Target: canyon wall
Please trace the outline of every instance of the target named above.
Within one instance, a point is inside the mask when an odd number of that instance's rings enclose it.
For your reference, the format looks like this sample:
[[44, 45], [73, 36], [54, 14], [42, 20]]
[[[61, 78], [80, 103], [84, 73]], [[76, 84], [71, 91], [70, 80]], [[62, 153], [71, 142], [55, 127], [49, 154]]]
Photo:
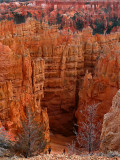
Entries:
[[[77, 106], [76, 99], [77, 90], [78, 84], [77, 80], [83, 75], [86, 68], [90, 71], [92, 71], [95, 64], [98, 53], [97, 43], [95, 41], [95, 37], [92, 36], [92, 32], [91, 28], [87, 28], [83, 30], [83, 33], [73, 35], [72, 33], [60, 32], [58, 30], [58, 26], [54, 26], [50, 27], [45, 23], [41, 24], [33, 19], [28, 19], [25, 24], [16, 25], [11, 21], [2, 21], [0, 25], [1, 34], [0, 41], [4, 47], [3, 48], [7, 47], [10, 51], [6, 55], [7, 59], [2, 55], [1, 61], [5, 58], [5, 63], [1, 63], [1, 65], [7, 66], [9, 63], [8, 70], [2, 70], [1, 74], [6, 75], [6, 71], [10, 72], [10, 77], [3, 76], [2, 82], [6, 80], [11, 82], [11, 88], [14, 90], [11, 93], [15, 99], [20, 101], [19, 106], [14, 109], [14, 113], [11, 117], [15, 120], [15, 114], [19, 122], [18, 111], [15, 110], [16, 108], [23, 108], [29, 101], [34, 106], [34, 110], [40, 112], [40, 102], [43, 108], [47, 107], [50, 121], [50, 126], [52, 131], [62, 133], [68, 135], [73, 134], [72, 127], [75, 119], [74, 114]], [[92, 45], [94, 45], [94, 51], [95, 53], [93, 57], [92, 53]], [[24, 111], [21, 110], [21, 117], [24, 117]], [[86, 42], [86, 38], [89, 38], [89, 42]], [[7, 109], [7, 113], [9, 107], [5, 105]], [[44, 98], [43, 95], [43, 86], [44, 88]], [[2, 120], [6, 121], [7, 117]], [[44, 66], [44, 61], [45, 63], [45, 69]], [[89, 54], [87, 57], [87, 52]], [[12, 60], [9, 62], [10, 58]], [[19, 123], [16, 121], [17, 125]]]
[[85, 121], [84, 120], [84, 115], [82, 114], [87, 106], [99, 103], [95, 117], [97, 117], [95, 119], [98, 124], [99, 121], [100, 125], [99, 129], [101, 133], [103, 119], [104, 115], [108, 112], [112, 104], [112, 100], [116, 93], [120, 87], [120, 42], [119, 37], [120, 39], [120, 33], [115, 33], [117, 34], [105, 35], [107, 36], [99, 35], [98, 34], [99, 43], [101, 50], [100, 56], [98, 58], [97, 65], [96, 65], [94, 74], [92, 77], [92, 73], [86, 72], [82, 85], [79, 91], [79, 100], [78, 107], [76, 112], [77, 122], [79, 126], [78, 128], [78, 132], [80, 132], [81, 128], [80, 124]]
[[[32, 107], [32, 111], [36, 113], [36, 121], [45, 125], [46, 131], [45, 130], [45, 135], [48, 141], [49, 141], [49, 120], [46, 109], [42, 109], [40, 103], [41, 99], [44, 95], [43, 89], [44, 81], [44, 60], [41, 58], [37, 57], [33, 59], [31, 57], [28, 49], [24, 47], [17, 36], [12, 36], [15, 35], [14, 25], [12, 22], [8, 22], [4, 21], [1, 26], [5, 26], [7, 23], [7, 27], [4, 27], [4, 30], [0, 32], [0, 86], [0, 119], [2, 123], [6, 130], [8, 130], [15, 134], [19, 133], [20, 132], [21, 126], [21, 120], [25, 120], [24, 119], [26, 115], [26, 112], [25, 112], [28, 107]], [[11, 27], [14, 26], [13, 28]]]
[[[92, 35], [92, 30], [90, 27], [84, 28], [82, 32], [74, 33], [65, 30], [59, 31], [57, 25], [50, 26], [45, 23], [41, 23], [32, 19], [27, 19], [26, 23], [16, 25], [11, 21], [2, 21], [0, 24], [0, 37], [1, 47], [9, 51], [5, 51], [7, 59], [1, 54], [1, 68], [3, 68], [1, 72], [1, 85], [4, 85], [6, 96], [0, 100], [4, 103], [10, 100], [10, 96], [12, 100], [11, 109], [9, 103], [5, 104], [2, 108], [6, 108], [5, 118], [1, 118], [3, 122], [2, 123], [9, 128], [8, 125], [13, 124], [19, 127], [19, 116], [24, 118], [24, 107], [30, 103], [33, 107], [33, 110], [38, 113], [37, 120], [46, 123], [48, 128], [48, 121], [46, 107], [47, 109], [50, 122], [50, 127], [51, 131], [69, 136], [73, 134], [73, 127], [76, 122], [76, 117], [78, 123], [83, 120], [78, 110], [84, 109], [86, 105], [100, 102], [98, 113], [98, 119], [102, 122], [104, 114], [108, 112], [111, 105], [112, 99], [120, 86], [119, 69], [119, 46], [120, 36], [119, 32], [108, 35]], [[8, 114], [10, 109], [11, 113], [9, 116]], [[45, 109], [44, 112], [40, 110]]]
[[112, 103], [112, 107], [111, 107], [109, 112], [108, 113], [104, 115], [103, 125], [102, 127], [101, 142], [101, 146], [100, 146], [102, 151], [106, 152], [111, 151], [116, 151], [120, 152], [120, 91], [119, 89], [117, 93], [114, 97]]
[[[75, 116], [74, 116], [77, 106], [77, 96], [80, 83], [81, 77], [83, 77], [85, 72], [87, 69], [92, 72], [96, 62], [96, 58], [99, 54], [98, 45], [96, 41], [95, 42], [95, 37], [92, 36], [92, 31], [90, 28], [86, 28], [82, 33], [74, 35], [72, 35], [70, 42], [67, 41], [61, 45], [54, 46], [53, 48], [47, 46], [43, 52], [47, 52], [43, 55], [44, 56], [45, 64], [45, 82], [44, 91], [45, 95], [42, 101], [42, 106], [48, 108], [48, 112], [50, 120], [50, 126], [52, 131], [60, 133], [68, 136], [69, 135], [73, 134], [73, 128], [75, 121]], [[86, 42], [86, 38], [90, 38], [88, 42]], [[93, 52], [92, 47], [94, 47], [94, 51]]]

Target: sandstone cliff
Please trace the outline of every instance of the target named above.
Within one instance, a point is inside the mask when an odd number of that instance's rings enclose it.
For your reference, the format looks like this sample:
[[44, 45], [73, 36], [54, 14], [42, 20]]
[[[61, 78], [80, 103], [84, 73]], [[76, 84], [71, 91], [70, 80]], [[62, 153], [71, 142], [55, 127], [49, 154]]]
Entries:
[[[46, 136], [49, 142], [49, 122], [47, 114], [47, 110], [43, 110], [41, 107], [40, 102], [44, 94], [43, 92], [44, 78], [44, 60], [40, 58], [31, 59], [31, 57], [28, 49], [25, 48], [21, 43], [17, 43], [17, 39], [12, 38], [14, 33], [13, 34], [13, 29], [11, 25], [11, 30], [7, 29], [7, 35], [4, 34], [4, 29], [1, 33], [0, 40], [1, 40], [0, 47], [0, 111], [1, 109], [0, 115], [0, 119], [4, 127], [8, 130], [10, 130], [15, 134], [19, 132], [21, 128], [21, 120], [24, 120], [25, 116], [25, 109], [31, 105], [32, 111], [36, 113], [36, 120], [40, 123], [44, 123], [46, 126]], [[11, 21], [8, 25], [13, 24]]]
[[102, 128], [101, 141], [101, 150], [105, 152], [110, 151], [116, 151], [120, 152], [120, 91], [119, 89], [117, 93], [114, 97], [112, 103], [112, 108], [111, 106], [110, 111], [106, 114], [104, 116], [103, 124]]
[[[6, 87], [7, 93], [5, 102], [8, 101], [10, 96], [15, 99], [11, 102], [12, 114], [6, 115], [3, 121], [4, 124], [8, 123], [7, 120], [19, 126], [19, 116], [24, 118], [24, 109], [27, 104], [32, 104], [33, 110], [38, 112], [37, 120], [41, 122], [41, 117], [45, 117], [46, 111], [42, 114], [41, 110], [47, 107], [50, 121], [50, 127], [52, 131], [63, 134], [67, 136], [73, 134], [73, 126], [76, 120], [75, 117], [75, 111], [78, 123], [80, 119], [79, 108], [84, 109], [85, 105], [94, 102], [100, 102], [101, 104], [99, 108], [99, 119], [103, 120], [103, 115], [108, 111], [111, 105], [111, 100], [120, 86], [119, 79], [119, 42], [120, 34], [116, 33], [108, 35], [92, 35], [93, 30], [89, 27], [83, 29], [83, 31], [74, 34], [66, 31], [59, 31], [57, 25], [50, 26], [45, 23], [41, 23], [32, 19], [28, 19], [25, 23], [16, 25], [11, 21], [2, 21], [0, 24], [0, 38], [1, 46], [7, 50], [6, 54], [6, 58], [1, 54], [4, 63], [0, 63], [2, 70], [1, 72], [2, 78], [0, 79], [2, 86], [4, 81], [6, 86], [8, 81], [10, 87]], [[3, 108], [7, 108], [7, 114], [9, 108], [8, 104]], [[43, 119], [44, 123], [48, 124], [48, 120], [46, 117], [46, 123]], [[12, 120], [8, 120], [10, 119], [10, 115], [12, 115]], [[19, 114], [19, 108], [21, 113], [20, 116]], [[18, 118], [18, 122], [14, 120]], [[1, 101], [4, 101], [3, 97]], [[14, 117], [15, 114], [17, 118]], [[78, 108], [76, 113], [77, 106]]]
[[[100, 103], [97, 110], [96, 117], [96, 121], [100, 122], [101, 123], [100, 128], [101, 131], [104, 113], [105, 115], [109, 110], [112, 103], [112, 100], [117, 91], [120, 87], [120, 48], [119, 35], [115, 39], [115, 34], [111, 34], [111, 35], [102, 36], [98, 35], [98, 42], [100, 46], [101, 50], [100, 52], [100, 56], [98, 57], [97, 64], [95, 68], [94, 75], [90, 74], [92, 73], [86, 72], [86, 73], [82, 83], [81, 87], [79, 91], [79, 100], [78, 107], [76, 113], [77, 121], [79, 125], [79, 122], [84, 122], [84, 118], [81, 111], [85, 112], [84, 111], [86, 106], [91, 105], [95, 103]], [[79, 133], [81, 130], [80, 126], [78, 129]]]

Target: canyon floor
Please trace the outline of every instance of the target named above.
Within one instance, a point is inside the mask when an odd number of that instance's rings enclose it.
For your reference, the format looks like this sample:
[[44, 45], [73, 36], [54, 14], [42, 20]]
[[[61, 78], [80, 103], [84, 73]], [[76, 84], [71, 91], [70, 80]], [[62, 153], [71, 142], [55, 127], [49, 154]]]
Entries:
[[[94, 156], [96, 155], [92, 156], [85, 156], [73, 155], [71, 156], [58, 154], [45, 155], [46, 154], [35, 157], [29, 158], [27, 159], [31, 160], [120, 160], [120, 158], [115, 158], [117, 157], [113, 158], [109, 158], [98, 156]], [[24, 158], [20, 159], [19, 160], [25, 160], [24, 159]], [[18, 159], [17, 158], [13, 158], [13, 159], [17, 159], [18, 160]]]
[[[82, 154], [80, 155], [73, 154], [73, 155], [68, 154], [67, 149], [68, 144], [71, 144], [73, 139], [74, 139], [74, 136], [66, 137], [63, 136], [59, 134], [51, 134], [51, 144], [50, 142], [51, 150], [51, 154], [41, 154], [38, 156], [33, 157], [29, 158], [20, 158], [16, 156], [14, 156], [11, 158], [0, 158], [0, 160], [26, 160], [24, 159], [33, 160], [120, 160], [120, 158], [118, 157], [109, 158], [104, 156], [99, 156], [96, 154], [91, 156], [86, 152], [82, 152]], [[64, 154], [63, 155], [63, 150], [66, 149], [66, 153]]]
[[71, 144], [71, 143], [74, 138], [73, 136], [67, 137], [65, 137], [59, 134], [52, 134], [51, 137], [51, 144], [50, 142], [51, 150], [51, 154], [62, 154], [64, 149], [67, 151], [67, 145], [70, 144]]

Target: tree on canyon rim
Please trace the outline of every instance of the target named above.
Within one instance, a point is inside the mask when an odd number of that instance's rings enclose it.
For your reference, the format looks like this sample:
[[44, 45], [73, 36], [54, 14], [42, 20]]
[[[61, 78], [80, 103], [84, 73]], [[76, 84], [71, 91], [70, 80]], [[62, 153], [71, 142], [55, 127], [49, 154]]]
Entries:
[[99, 141], [100, 133], [100, 122], [97, 121], [97, 115], [96, 113], [99, 103], [97, 104], [90, 105], [84, 108], [86, 109], [84, 111], [80, 110], [81, 115], [84, 120], [84, 123], [83, 121], [76, 125], [78, 127], [79, 131], [74, 130], [74, 132], [76, 136], [76, 140], [79, 146], [85, 148], [89, 153], [89, 154], [98, 148], [99, 148], [100, 140]]
[[32, 112], [30, 108], [28, 108], [25, 120], [23, 121], [22, 122], [22, 129], [21, 133], [18, 134], [18, 138], [17, 142], [15, 146], [15, 150], [23, 155], [27, 158], [28, 157], [30, 157], [34, 155], [38, 155], [39, 153], [43, 151], [47, 143], [47, 142], [44, 135], [45, 129], [43, 125], [39, 125], [35, 120], [35, 116]]

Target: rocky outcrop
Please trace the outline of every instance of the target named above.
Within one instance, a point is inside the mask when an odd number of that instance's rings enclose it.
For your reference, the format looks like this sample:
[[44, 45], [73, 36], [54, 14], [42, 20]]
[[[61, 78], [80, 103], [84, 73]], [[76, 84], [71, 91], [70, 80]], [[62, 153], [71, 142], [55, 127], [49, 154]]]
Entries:
[[[77, 90], [76, 82], [78, 78], [84, 75], [85, 65], [91, 72], [95, 62], [95, 56], [99, 54], [96, 48], [96, 55], [92, 56], [92, 41], [95, 41], [92, 35], [92, 30], [89, 28], [84, 30], [83, 33], [77, 34], [73, 37], [72, 33], [58, 33], [58, 26], [54, 26], [50, 27], [45, 23], [41, 24], [33, 19], [28, 19], [25, 24], [18, 25], [14, 25], [12, 21], [9, 22], [5, 21], [1, 22], [0, 28], [1, 32], [0, 40], [4, 47], [2, 48], [8, 48], [10, 51], [6, 53], [6, 57], [1, 54], [1, 62], [6, 61], [0, 64], [5, 68], [9, 64], [8, 69], [3, 69], [1, 73], [2, 77], [1, 82], [6, 81], [11, 84], [12, 88], [11, 95], [15, 99], [11, 104], [11, 112], [12, 122], [14, 121], [20, 127], [19, 118], [20, 120], [19, 109], [21, 113], [21, 117], [24, 117], [24, 107], [30, 103], [33, 107], [34, 105], [33, 110], [38, 112], [38, 115], [41, 113], [40, 104], [41, 102], [43, 108], [48, 108], [51, 129], [58, 132], [63, 133], [67, 135], [72, 133], [72, 124], [74, 124], [74, 115], [76, 103], [76, 88]], [[84, 36], [89, 37], [90, 42], [87, 43]], [[37, 120], [40, 121], [40, 117], [41, 116], [37, 116]], [[88, 57], [83, 56], [88, 54], [86, 53], [90, 53]], [[9, 127], [11, 120], [10, 121], [8, 126], [7, 124], [8, 129], [12, 127]], [[5, 105], [7, 109], [7, 113], [9, 107]], [[44, 88], [44, 98], [43, 95], [43, 86]], [[95, 47], [98, 45], [94, 43]], [[8, 119], [6, 116], [4, 120]], [[7, 74], [7, 77], [3, 76]], [[10, 58], [12, 60], [9, 62]], [[5, 72], [10, 72], [9, 74]], [[14, 119], [18, 119], [17, 121]]]
[[[45, 80], [44, 93], [45, 93], [44, 97], [42, 101], [42, 106], [48, 108], [48, 112], [50, 120], [50, 126], [52, 131], [56, 132], [61, 133], [68, 136], [68, 135], [73, 134], [73, 126], [75, 122], [75, 118], [74, 116], [77, 105], [77, 101], [76, 98], [80, 83], [79, 82], [81, 78], [86, 70], [87, 69], [92, 72], [96, 62], [96, 58], [99, 54], [99, 50], [97, 42], [96, 43], [94, 38], [92, 35], [92, 31], [90, 28], [86, 28], [82, 33], [74, 35], [70, 35], [72, 36], [70, 42], [66, 41], [66, 42], [60, 45], [54, 46], [47, 46], [43, 47], [43, 51], [42, 55], [45, 61]], [[88, 43], [84, 36], [89, 37], [89, 40]], [[94, 52], [93, 50], [92, 48], [94, 48]], [[93, 56], [93, 52], [95, 53]], [[70, 36], [69, 33], [68, 36]]]
[[[79, 125], [80, 122], [84, 122], [84, 117], [82, 116], [82, 112], [79, 111], [85, 111], [86, 106], [91, 105], [95, 103], [99, 103], [99, 104], [96, 115], [96, 121], [101, 123], [100, 127], [100, 131], [101, 131], [104, 114], [106, 114], [109, 110], [112, 103], [112, 100], [115, 95], [117, 91], [120, 87], [120, 77], [119, 73], [120, 69], [120, 54], [119, 35], [115, 39], [115, 34], [110, 34], [112, 35], [100, 36], [98, 34], [98, 42], [100, 46], [101, 50], [100, 56], [98, 57], [98, 61], [95, 70], [94, 74], [93, 76], [90, 72], [86, 72], [82, 85], [79, 91], [79, 100], [78, 107], [76, 113], [77, 121]], [[80, 127], [79, 126], [78, 130], [81, 131]]]
[[120, 152], [120, 91], [119, 89], [117, 93], [114, 97], [112, 103], [112, 107], [111, 107], [109, 112], [108, 113], [104, 115], [103, 125], [102, 126], [101, 143], [101, 150], [105, 152], [112, 151], [116, 151]]
[[24, 23], [27, 17], [32, 17], [40, 21], [44, 21], [50, 23], [48, 24], [53, 25], [58, 24], [60, 30], [61, 29], [66, 29], [71, 30], [74, 32], [78, 30], [82, 30], [85, 27], [90, 25], [92, 27], [94, 34], [97, 33], [102, 34], [106, 33], [110, 33], [112, 31], [116, 30], [115, 28], [119, 26], [120, 17], [119, 14], [119, 7], [120, 3], [119, 0], [109, 1], [94, 1], [90, 1], [87, 3], [83, 1], [79, 1], [79, 2], [69, 0], [68, 2], [59, 0], [53, 2], [36, 0], [36, 1], [21, 2], [0, 3], [0, 9], [1, 7], [0, 14], [0, 20], [8, 19], [9, 20], [13, 19], [17, 24]]
[[[17, 43], [17, 39], [12, 38], [14, 33], [13, 32], [14, 27], [5, 34], [4, 29], [1, 36], [0, 51], [0, 112], [0, 119], [2, 123], [3, 126], [8, 130], [15, 134], [16, 134], [20, 131], [21, 127], [21, 120], [25, 120], [24, 119], [26, 115], [25, 111], [27, 107], [31, 106], [32, 110], [32, 111], [36, 113], [36, 120], [40, 123], [44, 123], [46, 128], [46, 135], [48, 142], [49, 140], [49, 120], [47, 114], [47, 110], [43, 110], [40, 103], [42, 98], [44, 94], [43, 90], [44, 80], [44, 60], [41, 58], [37, 57], [34, 59], [31, 58], [30, 54], [28, 49], [26, 48], [21, 44], [21, 48], [18, 49], [18, 45], [21, 43]], [[10, 21], [8, 24], [11, 23]]]
[[[59, 31], [57, 25], [50, 26], [45, 23], [41, 23], [32, 19], [27, 19], [26, 23], [16, 25], [11, 21], [7, 23], [6, 21], [1, 22], [0, 26], [0, 41], [5, 48], [7, 47], [10, 53], [7, 59], [2, 65], [8, 66], [9, 70], [3, 70], [3, 75], [0, 83], [7, 82], [11, 83], [13, 92], [10, 93], [11, 97], [14, 97], [15, 101], [12, 101], [12, 112], [14, 112], [13, 116], [19, 117], [18, 114], [19, 112], [14, 109], [20, 108], [21, 117], [24, 117], [24, 108], [30, 103], [34, 111], [38, 112], [37, 120], [41, 121], [42, 117], [46, 117], [42, 122], [47, 124], [48, 120], [46, 110], [42, 114], [41, 110], [47, 107], [51, 130], [55, 132], [61, 133], [67, 136], [73, 134], [73, 126], [76, 120], [75, 117], [75, 110], [80, 107], [84, 108], [85, 104], [89, 104], [94, 101], [97, 102], [101, 102], [101, 106], [99, 112], [102, 120], [104, 114], [108, 111], [111, 104], [111, 100], [118, 88], [119, 80], [118, 66], [119, 62], [119, 54], [116, 52], [119, 51], [119, 33], [116, 33], [105, 36], [96, 34], [94, 37], [92, 34], [93, 30], [89, 27], [83, 29], [83, 31], [74, 34], [69, 31]], [[78, 121], [80, 120], [80, 116], [77, 111], [76, 116]], [[11, 25], [11, 28], [2, 26], [7, 26]], [[113, 60], [110, 58], [114, 55]], [[97, 63], [96, 71], [94, 70]], [[112, 89], [112, 94], [109, 93]], [[13, 121], [18, 118], [13, 118]], [[19, 107], [14, 108], [15, 105]], [[12, 60], [9, 62], [10, 57]], [[10, 71], [10, 74], [6, 73]], [[16, 102], [18, 99], [19, 103]], [[6, 117], [3, 121], [5, 122]], [[112, 66], [112, 69], [109, 67]]]

